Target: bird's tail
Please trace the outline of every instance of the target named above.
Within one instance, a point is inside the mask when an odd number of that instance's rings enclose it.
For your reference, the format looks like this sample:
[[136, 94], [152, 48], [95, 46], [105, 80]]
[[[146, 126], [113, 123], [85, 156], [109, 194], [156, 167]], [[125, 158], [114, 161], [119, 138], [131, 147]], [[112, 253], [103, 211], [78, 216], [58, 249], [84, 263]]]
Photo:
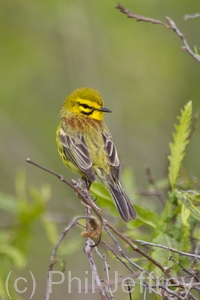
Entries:
[[120, 214], [120, 215], [125, 222], [127, 222], [131, 219], [135, 220], [136, 218], [136, 212], [131, 203], [129, 199], [123, 190], [123, 189], [119, 181], [114, 181], [116, 182], [107, 182], [108, 186], [108, 187], [113, 198], [116, 206]]

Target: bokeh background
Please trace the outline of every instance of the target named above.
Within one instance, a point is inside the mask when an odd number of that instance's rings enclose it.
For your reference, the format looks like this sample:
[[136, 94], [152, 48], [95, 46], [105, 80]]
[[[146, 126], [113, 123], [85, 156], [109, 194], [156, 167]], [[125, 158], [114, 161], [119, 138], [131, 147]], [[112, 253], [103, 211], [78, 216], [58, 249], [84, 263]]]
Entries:
[[[86, 86], [95, 88], [100, 92], [107, 107], [112, 109], [112, 114], [106, 115], [105, 120], [113, 135], [123, 166], [129, 166], [133, 172], [137, 189], [145, 189], [148, 184], [143, 166], [149, 162], [156, 180], [165, 178], [167, 168], [167, 156], [169, 152], [169, 143], [172, 139], [173, 125], [177, 121], [176, 116], [180, 114], [180, 110], [189, 100], [193, 101], [194, 111], [200, 107], [200, 74], [199, 63], [181, 49], [181, 40], [171, 31], [162, 26], [144, 23], [129, 19], [115, 8], [117, 1], [63, 0], [37, 0], [33, 1], [17, 0], [1, 0], [0, 17], [0, 62], [1, 92], [0, 101], [0, 186], [2, 192], [15, 194], [15, 180], [18, 170], [23, 169], [26, 173], [27, 185], [39, 186], [44, 183], [49, 183], [52, 195], [48, 205], [48, 211], [65, 215], [67, 220], [78, 214], [83, 214], [83, 208], [69, 189], [55, 178], [24, 162], [27, 157], [53, 170], [63, 174], [69, 179], [77, 177], [69, 172], [62, 164], [58, 155], [55, 140], [55, 133], [59, 120], [58, 111], [66, 96], [76, 88]], [[122, 0], [122, 5], [136, 13], [164, 21], [166, 16], [170, 16], [184, 34], [192, 48], [199, 45], [200, 18], [184, 21], [183, 15], [199, 12], [199, 1], [179, 0], [175, 1], [147, 0], [138, 1]], [[19, 273], [25, 276], [30, 269], [36, 275], [37, 289], [33, 299], [42, 299], [45, 292], [45, 281], [49, 258], [52, 247], [40, 226], [36, 224], [34, 240], [30, 244], [30, 252], [26, 269]], [[200, 142], [199, 136], [200, 130], [198, 127], [192, 141], [188, 148], [184, 163], [187, 170], [200, 178], [199, 162]], [[67, 261], [67, 268], [75, 271], [72, 275], [77, 276], [88, 269], [88, 263], [80, 250]], [[62, 286], [55, 289], [52, 299], [66, 299], [66, 289]], [[94, 299], [99, 296], [72, 293], [67, 299]], [[28, 293], [23, 298], [28, 299]]]

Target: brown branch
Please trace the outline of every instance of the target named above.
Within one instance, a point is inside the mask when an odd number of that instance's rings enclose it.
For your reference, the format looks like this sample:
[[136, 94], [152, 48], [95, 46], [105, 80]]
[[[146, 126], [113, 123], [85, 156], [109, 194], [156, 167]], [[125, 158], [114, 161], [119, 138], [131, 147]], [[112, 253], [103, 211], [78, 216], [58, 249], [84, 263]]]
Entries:
[[154, 24], [159, 24], [164, 26], [168, 28], [169, 26], [161, 21], [155, 19], [142, 16], [143, 15], [136, 14], [127, 9], [125, 9], [119, 2], [118, 5], [117, 4], [116, 9], [117, 9], [121, 10], [119, 11], [127, 15], [128, 18], [132, 18], [136, 19], [137, 22], [143, 21], [144, 22], [148, 22]]
[[[155, 281], [156, 285], [151, 285], [147, 282], [145, 281], [141, 282], [141, 280], [139, 283], [135, 282], [135, 284], [139, 284], [140, 286], [142, 285], [145, 289], [145, 290], [149, 289], [151, 292], [156, 294], [157, 296], [157, 292], [153, 290], [155, 289], [153, 288], [159, 288], [172, 295], [178, 299], [182, 300], [182, 298], [176, 293], [170, 290], [169, 291], [170, 284], [164, 285], [150, 273], [148, 272], [144, 269], [140, 267], [137, 269], [139, 269], [150, 278], [150, 277]], [[141, 273], [136, 272], [128, 266], [128, 265], [119, 255], [108, 243], [102, 240], [101, 241], [115, 256], [127, 269], [131, 271], [131, 274], [130, 274], [126, 276], [119, 276], [123, 278], [123, 279], [128, 277], [135, 278], [140, 278]], [[122, 255], [131, 265], [132, 263], [135, 267], [137, 265], [132, 261], [124, 254]], [[112, 280], [108, 282], [110, 286], [114, 285], [117, 283], [116, 282]], [[183, 286], [181, 282], [180, 281], [180, 285], [177, 281], [177, 286], [175, 287], [183, 288]], [[102, 284], [105, 287], [109, 286], [106, 282]], [[89, 290], [90, 290], [94, 291], [92, 286], [89, 286]], [[119, 249], [121, 254], [121, 248], [118, 243], [117, 244]], [[118, 279], [118, 284], [123, 281], [119, 279]], [[171, 282], [171, 286], [174, 287], [174, 282]], [[113, 236], [115, 243], [116, 241], [116, 240]], [[145, 291], [144, 293], [144, 300], [145, 298]], [[130, 298], [130, 293], [129, 296]]]
[[140, 273], [134, 271], [120, 256], [106, 241], [102, 240], [101, 239], [101, 243], [103, 243], [106, 247], [107, 249], [108, 247], [109, 251], [113, 253], [117, 260], [118, 260], [136, 277], [139, 277]]
[[181, 269], [185, 272], [190, 275], [194, 278], [196, 278], [194, 279], [198, 282], [200, 282], [200, 281], [197, 275], [188, 270], [183, 266], [182, 265], [179, 261], [177, 261], [174, 259], [173, 258], [171, 255], [169, 258], [169, 260], [175, 263], [180, 266]]
[[147, 258], [150, 261], [158, 267], [166, 274], [168, 273], [168, 268], [167, 268], [163, 266], [158, 262], [152, 258], [150, 256], [140, 249], [135, 245], [126, 237], [116, 229], [106, 220], [102, 217], [99, 211], [99, 210], [95, 204], [89, 200], [85, 193], [85, 189], [84, 192], [81, 190], [77, 184], [77, 182], [73, 181], [71, 183], [65, 179], [62, 175], [58, 174], [57, 173], [39, 165], [40, 164], [34, 163], [29, 157], [26, 161], [55, 176], [62, 181], [72, 188], [75, 192], [77, 192], [83, 201], [92, 208], [92, 209], [99, 218], [103, 224], [104, 228], [108, 227], [109, 228], [117, 235], [123, 240], [136, 252]]
[[135, 242], [136, 242], [142, 245], [147, 245], [160, 248], [173, 252], [177, 253], [184, 256], [192, 257], [196, 259], [200, 259], [200, 255], [196, 254], [189, 253], [181, 251], [178, 250], [173, 248], [162, 245], [149, 242], [136, 239]]
[[88, 199], [88, 193], [86, 189], [82, 189], [82, 187], [80, 187], [80, 185], [77, 181], [73, 180], [70, 182], [67, 180], [61, 175], [49, 169], [38, 164], [34, 162], [29, 158], [27, 158], [26, 161], [31, 164], [43, 170], [48, 173], [52, 174], [53, 175], [66, 184], [75, 191], [78, 195], [86, 204], [90, 206], [101, 222], [102, 224], [103, 220], [103, 217], [101, 216], [100, 209], [91, 201], [92, 197], [89, 197]]
[[169, 276], [170, 271], [169, 267], [164, 266], [157, 261], [151, 257], [146, 253], [142, 250], [138, 248], [135, 244], [132, 243], [130, 239], [125, 236], [115, 228], [109, 223], [107, 221], [106, 227], [104, 225], [104, 227], [107, 232], [107, 227], [111, 229], [114, 233], [124, 241], [131, 247], [133, 251], [138, 253], [149, 260], [151, 262], [161, 270], [162, 272], [168, 276]]
[[167, 21], [168, 24], [165, 24], [164, 22], [150, 18], [145, 17], [134, 13], [126, 9], [119, 3], [118, 4], [116, 7], [118, 9], [123, 13], [127, 15], [128, 18], [133, 18], [139, 21], [149, 22], [153, 24], [157, 24], [165, 26], [168, 29], [172, 29], [178, 36], [182, 41], [183, 45], [181, 48], [185, 51], [189, 53], [193, 58], [199, 62], [200, 62], [200, 55], [196, 54], [192, 51], [183, 35], [178, 28], [175, 23], [171, 18], [167, 17], [165, 17]]
[[[163, 290], [164, 290], [174, 296], [181, 300], [183, 299], [176, 293], [175, 292], [168, 289], [168, 286], [162, 285], [158, 279], [154, 277], [151, 273], [147, 272], [144, 268], [141, 267], [132, 260], [127, 257], [127, 256], [120, 246], [115, 238], [108, 229], [109, 228], [105, 228], [105, 229], [112, 239], [117, 247], [120, 253], [129, 263], [133, 265], [137, 268], [143, 273], [147, 275], [155, 281], [156, 285], [157, 286], [151, 286], [145, 281], [142, 283], [152, 291], [150, 292], [156, 293], [153, 289], [153, 287], [158, 287]], [[170, 280], [169, 276], [170, 272], [170, 268], [168, 267], [164, 267], [163, 265], [163, 269], [166, 271], [163, 271], [167, 276], [172, 285], [174, 286], [174, 279]], [[180, 283], [179, 287], [183, 288], [183, 285]], [[159, 267], [158, 264], [157, 267]], [[151, 257], [150, 260], [151, 262]], [[155, 264], [154, 261], [153, 263]]]
[[90, 206], [95, 213], [101, 221], [106, 231], [108, 226], [108, 228], [109, 228], [117, 235], [123, 240], [136, 252], [145, 257], [159, 268], [166, 274], [170, 273], [169, 272], [169, 268], [163, 266], [158, 262], [152, 258], [146, 253], [135, 245], [126, 237], [120, 232], [116, 229], [106, 220], [102, 217], [98, 208], [88, 197], [86, 193], [88, 193], [87, 189], [83, 191], [77, 183], [77, 182], [73, 180], [72, 182], [67, 181], [63, 176], [40, 165], [34, 162], [29, 158], [27, 158], [27, 162], [55, 176], [63, 182], [70, 186], [74, 191], [78, 193], [78, 194], [85, 203]]
[[[130, 239], [120, 232], [110, 224], [107, 220], [103, 218], [101, 214], [101, 210], [95, 205], [91, 196], [86, 188], [83, 188], [83, 184], [81, 184], [73, 180], [70, 182], [66, 180], [63, 176], [52, 171], [35, 163], [29, 159], [26, 161], [55, 176], [60, 180], [72, 188], [76, 192], [78, 196], [88, 207], [88, 209], [92, 209], [97, 216], [101, 222], [101, 228], [102, 226], [112, 239], [116, 245], [122, 257], [123, 257], [132, 265], [133, 265], [141, 271], [148, 275], [151, 275], [146, 270], [138, 265], [132, 260], [127, 256], [118, 243], [114, 236], [110, 231], [110, 230], [128, 245], [130, 246], [133, 251], [139, 254], [144, 257], [161, 270], [167, 277], [170, 281], [171, 284], [175, 284], [173, 280], [169, 278], [170, 272], [170, 268], [161, 264], [135, 245]], [[92, 253], [92, 248], [95, 247], [94, 242], [87, 236], [85, 245], [84, 250], [88, 258], [89, 263], [92, 270], [95, 276], [96, 283], [100, 293], [101, 299], [105, 300], [107, 296], [105, 292], [98, 273], [97, 268], [94, 261]], [[73, 220], [64, 230], [58, 241], [53, 249], [49, 266], [49, 270], [47, 280], [47, 285], [46, 300], [49, 300], [50, 289], [49, 274], [53, 267], [56, 261], [54, 259], [58, 248], [65, 236], [72, 227], [78, 224], [78, 219], [88, 218], [96, 223], [95, 219], [91, 217], [78, 217]], [[175, 249], [138, 240], [135, 242], [140, 242], [142, 245], [147, 244], [154, 246], [160, 246], [160, 247], [168, 250], [173, 251], [186, 256], [194, 257], [195, 259], [200, 258], [200, 256], [179, 251]], [[182, 299], [178, 294], [173, 291], [168, 289], [168, 285], [162, 285], [156, 277], [150, 276], [155, 282], [157, 287], [173, 295], [178, 299]], [[177, 286], [183, 290], [184, 286], [180, 281]], [[142, 283], [149, 288], [152, 288], [148, 283], [144, 282]], [[108, 277], [108, 268], [107, 270], [107, 279]]]

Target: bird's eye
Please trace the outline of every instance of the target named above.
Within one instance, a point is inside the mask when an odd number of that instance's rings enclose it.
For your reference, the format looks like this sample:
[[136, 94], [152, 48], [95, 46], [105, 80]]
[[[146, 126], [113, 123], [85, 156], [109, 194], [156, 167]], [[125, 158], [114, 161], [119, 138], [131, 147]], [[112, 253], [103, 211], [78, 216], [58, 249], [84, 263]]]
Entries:
[[86, 109], [89, 108], [91, 108], [86, 104], [81, 104], [82, 107]]

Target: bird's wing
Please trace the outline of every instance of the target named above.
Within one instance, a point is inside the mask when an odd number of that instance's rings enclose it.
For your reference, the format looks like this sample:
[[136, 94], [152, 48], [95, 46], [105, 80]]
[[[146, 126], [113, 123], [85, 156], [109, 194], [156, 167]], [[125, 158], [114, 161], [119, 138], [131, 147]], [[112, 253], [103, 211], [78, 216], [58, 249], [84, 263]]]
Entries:
[[72, 137], [70, 136], [61, 129], [60, 132], [60, 142], [64, 149], [64, 152], [68, 161], [69, 159], [78, 169], [82, 175], [83, 175], [92, 182], [95, 180], [95, 174], [92, 167], [92, 161], [84, 138], [82, 135], [78, 134], [77, 135]]
[[119, 180], [120, 170], [120, 162], [118, 156], [117, 151], [112, 139], [111, 135], [107, 133], [102, 133], [102, 135], [104, 143], [105, 150], [108, 158], [108, 161], [111, 167], [112, 175], [116, 180]]

